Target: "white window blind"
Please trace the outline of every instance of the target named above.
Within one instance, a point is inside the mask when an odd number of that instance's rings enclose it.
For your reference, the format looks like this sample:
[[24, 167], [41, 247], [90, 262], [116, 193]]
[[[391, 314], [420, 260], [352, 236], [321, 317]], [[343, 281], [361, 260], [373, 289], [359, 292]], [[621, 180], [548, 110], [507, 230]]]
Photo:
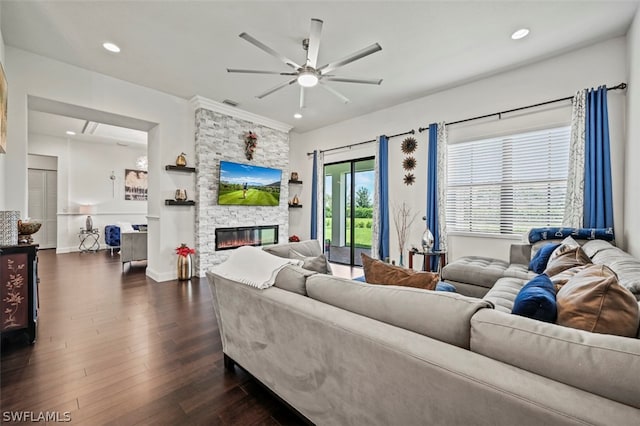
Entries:
[[448, 145], [447, 227], [449, 231], [498, 234], [521, 234], [533, 227], [561, 226], [563, 218], [568, 170], [570, 126]]

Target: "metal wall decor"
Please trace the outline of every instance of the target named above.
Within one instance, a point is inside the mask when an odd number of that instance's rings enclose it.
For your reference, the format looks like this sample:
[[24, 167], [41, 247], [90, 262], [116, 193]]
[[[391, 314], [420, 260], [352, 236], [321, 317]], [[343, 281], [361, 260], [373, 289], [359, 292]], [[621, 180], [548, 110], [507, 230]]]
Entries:
[[415, 175], [412, 173], [407, 173], [404, 177], [404, 181], [405, 185], [413, 185], [413, 184], [415, 181]]
[[403, 161], [403, 168], [408, 171], [413, 170], [416, 166], [417, 162], [415, 158], [412, 156], [408, 156], [410, 157], [406, 157]]
[[403, 153], [406, 154], [410, 154], [414, 152], [416, 150], [417, 146], [417, 140], [413, 137], [409, 137], [405, 138], [402, 142], [401, 147]]

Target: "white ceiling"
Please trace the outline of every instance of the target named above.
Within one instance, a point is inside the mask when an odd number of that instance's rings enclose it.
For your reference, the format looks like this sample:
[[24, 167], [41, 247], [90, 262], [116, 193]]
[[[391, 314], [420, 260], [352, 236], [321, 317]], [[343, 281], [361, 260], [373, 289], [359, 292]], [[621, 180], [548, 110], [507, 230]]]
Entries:
[[[110, 143], [117, 143], [124, 146], [130, 145], [147, 146], [147, 132], [143, 131], [125, 128], [101, 123], [89, 122], [93, 124], [86, 128], [87, 120], [73, 118], [66, 116], [33, 110], [29, 110], [28, 120], [29, 132], [63, 138], [67, 138], [85, 142]], [[68, 135], [66, 131], [71, 131], [77, 133], [74, 135]]]
[[[604, 39], [625, 34], [637, 7], [637, 1], [427, 1], [362, 1], [338, 2], [316, 1], [50, 1], [42, 2], [2, 0], [2, 31], [6, 44], [188, 99], [197, 94], [218, 101], [229, 99], [239, 102], [242, 109], [290, 124], [300, 133], [423, 96], [437, 91], [520, 66]], [[259, 100], [256, 95], [286, 80], [287, 76], [227, 74], [226, 67], [291, 71], [285, 65], [237, 36], [246, 32], [296, 62], [305, 62], [301, 42], [308, 35], [311, 17], [324, 20], [319, 57], [320, 64], [339, 59], [375, 42], [380, 44], [384, 50], [339, 69], [342, 76], [385, 79], [381, 86], [330, 83], [352, 101], [344, 105], [331, 94], [318, 88], [307, 90], [307, 105], [302, 119], [296, 121], [292, 115], [298, 111], [299, 92], [296, 84]], [[531, 28], [530, 36], [520, 41], [512, 41], [509, 34], [521, 27]], [[107, 53], [100, 45], [108, 39], [123, 48], [120, 54]]]

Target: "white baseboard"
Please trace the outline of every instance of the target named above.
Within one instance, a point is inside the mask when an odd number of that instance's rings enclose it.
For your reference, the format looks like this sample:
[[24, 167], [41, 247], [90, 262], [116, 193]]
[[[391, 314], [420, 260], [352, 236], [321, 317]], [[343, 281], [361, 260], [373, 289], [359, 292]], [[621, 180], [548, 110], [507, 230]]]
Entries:
[[153, 280], [157, 282], [162, 282], [174, 280], [177, 280], [177, 272], [159, 272], [155, 271], [148, 267], [146, 269], [146, 275]]

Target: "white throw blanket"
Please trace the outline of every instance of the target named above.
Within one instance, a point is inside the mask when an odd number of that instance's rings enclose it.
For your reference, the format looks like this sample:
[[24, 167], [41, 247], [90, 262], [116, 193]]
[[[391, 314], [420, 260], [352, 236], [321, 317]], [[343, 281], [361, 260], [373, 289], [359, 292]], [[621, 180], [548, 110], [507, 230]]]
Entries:
[[252, 246], [244, 246], [233, 251], [227, 260], [223, 263], [212, 268], [212, 272], [225, 278], [243, 283], [261, 289], [265, 289], [273, 285], [278, 272], [284, 267], [291, 264], [301, 266], [303, 261], [278, 257]]

